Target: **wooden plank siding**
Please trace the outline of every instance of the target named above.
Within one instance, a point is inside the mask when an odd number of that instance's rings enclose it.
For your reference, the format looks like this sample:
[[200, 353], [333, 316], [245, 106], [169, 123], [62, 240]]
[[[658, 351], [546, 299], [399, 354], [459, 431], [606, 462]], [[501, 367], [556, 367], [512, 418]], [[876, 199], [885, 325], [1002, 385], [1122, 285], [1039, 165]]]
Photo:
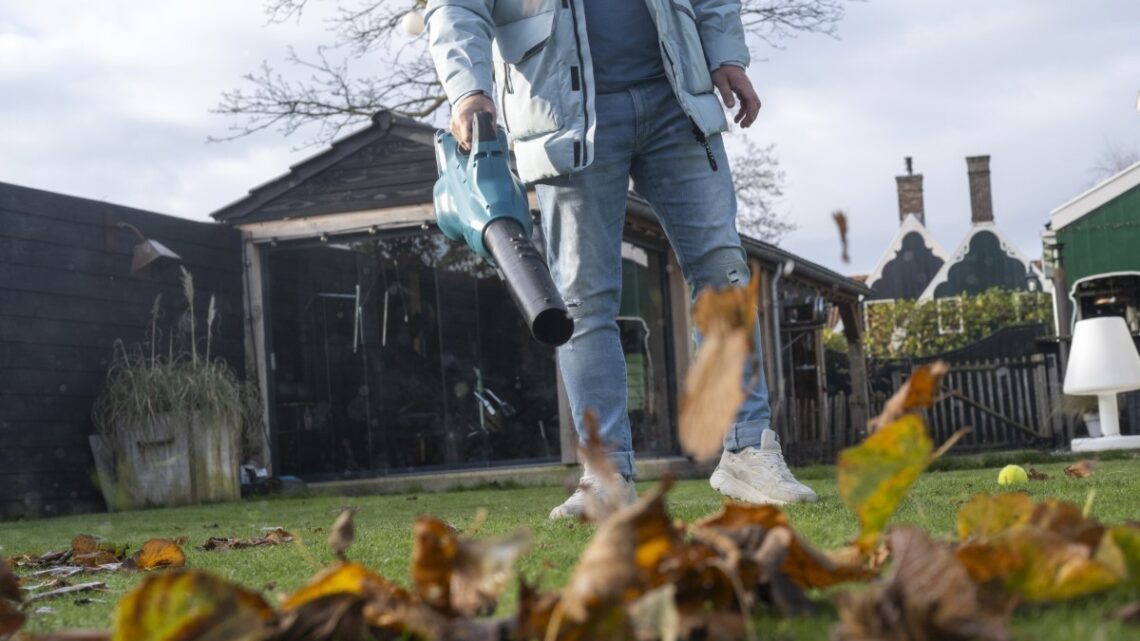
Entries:
[[[117, 205], [0, 183], [0, 519], [103, 510], [103, 501], [93, 482], [94, 473], [87, 437], [93, 430], [90, 411], [104, 383], [116, 339], [130, 346], [144, 344], [150, 331], [150, 310], [156, 295], [162, 294], [160, 329], [172, 329], [186, 308], [176, 264], [170, 264], [141, 277], [130, 275], [131, 253], [138, 239], [132, 231], [116, 227], [120, 221], [135, 225], [147, 238], [157, 240], [181, 256], [195, 280], [198, 327], [202, 329], [210, 294], [216, 294], [220, 317], [211, 350], [240, 372], [244, 351], [240, 233], [222, 225], [186, 220]], [[204, 345], [204, 332], [199, 331], [199, 342]]]

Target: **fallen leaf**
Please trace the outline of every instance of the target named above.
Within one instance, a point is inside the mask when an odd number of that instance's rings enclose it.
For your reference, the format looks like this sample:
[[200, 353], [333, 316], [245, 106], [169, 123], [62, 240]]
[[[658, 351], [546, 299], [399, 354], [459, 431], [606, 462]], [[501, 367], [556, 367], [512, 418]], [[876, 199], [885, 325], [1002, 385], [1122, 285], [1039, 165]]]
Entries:
[[601, 439], [597, 414], [592, 410], [587, 410], [583, 416], [585, 442], [577, 449], [586, 473], [594, 482], [577, 488], [585, 493], [585, 505], [583, 513], [585, 520], [597, 523], [603, 521], [625, 505], [625, 484], [609, 454], [608, 449]]
[[138, 586], [119, 602], [116, 612], [112, 640], [117, 641], [253, 641], [263, 639], [272, 611], [259, 595], [208, 573], [196, 570], [174, 569], [169, 572], [145, 576]]
[[1138, 601], [1119, 608], [1112, 613], [1112, 618], [1126, 624], [1140, 624], [1140, 601]]
[[1047, 499], [1035, 507], [1028, 521], [1029, 525], [1055, 533], [1068, 541], [1080, 543], [1091, 549], [1096, 547], [1104, 534], [1105, 528], [1098, 520], [1085, 515], [1083, 510], [1075, 505], [1054, 499]]
[[1120, 581], [1119, 571], [1092, 557], [1092, 551], [1087, 545], [1067, 539], [1056, 532], [1029, 524], [1014, 527], [988, 540], [964, 545], [957, 550], [956, 555], [975, 581], [981, 583], [1000, 582], [1005, 590], [1031, 602], [1047, 602], [1067, 600], [1099, 592], [1117, 585]]
[[850, 263], [848, 248], [848, 223], [846, 214], [841, 210], [837, 210], [832, 213], [832, 217], [836, 225], [839, 235], [841, 246], [841, 259], [843, 263]]
[[125, 547], [119, 548], [104, 542], [100, 539], [91, 535], [82, 534], [72, 538], [69, 562], [73, 565], [84, 567], [93, 567], [120, 562], [125, 556], [126, 551]]
[[1030, 480], [1037, 481], [1045, 481], [1051, 478], [1049, 474], [1043, 472], [1031, 467], [1028, 471], [1027, 475]]
[[123, 569], [144, 571], [158, 568], [171, 567], [183, 567], [186, 563], [186, 556], [176, 542], [168, 539], [150, 539], [144, 543], [138, 552], [123, 562]]
[[873, 548], [887, 522], [920, 474], [929, 464], [933, 446], [921, 417], [909, 414], [877, 430], [857, 446], [843, 450], [839, 455], [837, 465], [838, 488], [841, 499], [858, 517], [860, 524], [860, 533], [856, 543], [864, 552]]
[[1087, 459], [1081, 459], [1075, 463], [1066, 467], [1064, 470], [1065, 475], [1071, 478], [1086, 478], [1092, 475], [1095, 467], [1095, 461]]
[[879, 416], [869, 421], [868, 425], [871, 433], [885, 426], [894, 422], [903, 416], [917, 410], [930, 408], [933, 404], [942, 379], [949, 370], [949, 366], [942, 360], [919, 366], [909, 378], [884, 405], [883, 409]]
[[499, 596], [513, 575], [514, 562], [529, 546], [530, 535], [524, 530], [499, 538], [477, 541], [463, 536], [438, 519], [422, 516], [415, 521], [411, 572], [415, 592], [424, 603], [443, 613], [465, 616], [486, 615], [492, 613], [497, 605]]
[[700, 294], [694, 307], [693, 320], [702, 335], [701, 345], [687, 373], [681, 400], [678, 434], [683, 451], [697, 460], [708, 460], [720, 453], [724, 438], [746, 396], [746, 383], [743, 379], [745, 363], [757, 353], [754, 338], [759, 296], [759, 279], [753, 279], [748, 287], [729, 287], [721, 289], [707, 289]]
[[282, 528], [276, 528], [261, 537], [245, 539], [210, 537], [205, 544], [197, 549], [204, 551], [215, 551], [232, 550], [279, 545], [292, 542], [296, 537]]
[[1034, 511], [1035, 507], [1029, 496], [1021, 493], [1007, 493], [996, 495], [983, 493], [977, 495], [960, 508], [957, 517], [957, 530], [959, 539], [964, 541], [973, 537], [988, 537], [998, 534], [1018, 525], [1028, 522]]
[[353, 519], [355, 512], [355, 508], [346, 508], [338, 516], [331, 529], [327, 540], [330, 550], [336, 558], [342, 561], [347, 561], [346, 554], [347, 549], [352, 545], [355, 535], [355, 531]]
[[25, 616], [20, 609], [22, 598], [19, 579], [15, 575], [6, 559], [0, 558], [0, 639], [6, 638], [20, 629], [25, 621]]
[[673, 584], [667, 584], [645, 594], [629, 607], [630, 618], [636, 637], [642, 641], [675, 641], [679, 638], [681, 617], [675, 602], [676, 588]]
[[[850, 581], [866, 581], [878, 575], [878, 570], [870, 565], [870, 559], [857, 548], [852, 547], [831, 551], [822, 551], [815, 548], [804, 538], [792, 530], [785, 514], [778, 507], [767, 505], [754, 505], [726, 501], [720, 512], [702, 519], [693, 524], [693, 529], [712, 528], [731, 534], [753, 527], [769, 529], [780, 527], [788, 528], [793, 535], [782, 571], [793, 581], [804, 588], [822, 589]], [[751, 552], [746, 549], [742, 553], [747, 555]]]
[[65, 630], [36, 635], [32, 637], [26, 637], [26, 641], [110, 641], [112, 632], [104, 630], [95, 630], [77, 629], [75, 630]]
[[931, 641], [968, 640], [1003, 641], [1009, 638], [1002, 616], [986, 610], [979, 601], [977, 589], [964, 569], [947, 548], [933, 541], [921, 530], [912, 526], [893, 527], [888, 538], [893, 562], [887, 579], [860, 593], [844, 592], [837, 596], [840, 621], [832, 636], [833, 641]]
[[282, 604], [282, 611], [293, 610], [326, 596], [345, 594], [358, 597], [377, 592], [390, 593], [396, 600], [407, 601], [411, 599], [410, 593], [389, 581], [380, 575], [358, 564], [349, 561], [332, 565], [314, 576], [307, 584], [284, 600]]
[[562, 605], [568, 618], [580, 625], [607, 614], [612, 607], [636, 599], [659, 584], [662, 570], [658, 565], [681, 545], [681, 538], [666, 515], [663, 496], [671, 483], [664, 482], [602, 523], [582, 553], [561, 596]]
[[1130, 587], [1140, 587], [1140, 528], [1132, 526], [1122, 525], [1107, 529], [1096, 549], [1095, 559], [1112, 570], [1124, 584]]

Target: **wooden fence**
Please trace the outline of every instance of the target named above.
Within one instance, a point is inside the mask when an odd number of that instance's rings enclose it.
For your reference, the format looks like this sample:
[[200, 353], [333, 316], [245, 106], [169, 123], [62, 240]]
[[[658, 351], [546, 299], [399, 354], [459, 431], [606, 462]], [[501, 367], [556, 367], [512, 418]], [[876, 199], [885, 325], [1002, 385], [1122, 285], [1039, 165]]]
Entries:
[[[1083, 436], [1083, 423], [1064, 400], [1059, 354], [1039, 353], [1030, 355], [951, 363], [951, 370], [944, 379], [940, 400], [925, 414], [934, 440], [937, 445], [963, 426], [972, 430], [956, 447], [956, 451], [1031, 448], [1064, 448], [1074, 436]], [[798, 402], [794, 407], [778, 408], [776, 423], [789, 458], [795, 462], [830, 461], [840, 450], [861, 440], [866, 436], [866, 426], [851, 424], [847, 395], [841, 392], [827, 395], [823, 404], [811, 400]], [[897, 390], [909, 376], [910, 365], [896, 364], [883, 374], [890, 382], [890, 390]], [[869, 413], [873, 416], [879, 413], [889, 394], [886, 390], [871, 394]]]

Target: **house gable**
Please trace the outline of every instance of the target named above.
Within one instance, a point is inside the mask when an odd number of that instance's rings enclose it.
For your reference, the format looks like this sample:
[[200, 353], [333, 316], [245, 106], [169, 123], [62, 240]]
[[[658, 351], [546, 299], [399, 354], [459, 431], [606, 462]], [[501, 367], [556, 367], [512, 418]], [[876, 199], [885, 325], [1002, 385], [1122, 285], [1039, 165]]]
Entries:
[[925, 226], [913, 215], [906, 215], [898, 231], [867, 280], [867, 284], [874, 292], [866, 300], [916, 299], [923, 293], [932, 278], [943, 267], [949, 256]]
[[941, 298], [965, 295], [977, 295], [993, 288], [999, 288], [1017, 291], [1030, 291], [1032, 281], [1034, 291], [1042, 291], [1044, 283], [1040, 276], [1027, 260], [993, 223], [983, 222], [974, 224], [951, 258], [938, 272], [921, 295], [922, 299]]

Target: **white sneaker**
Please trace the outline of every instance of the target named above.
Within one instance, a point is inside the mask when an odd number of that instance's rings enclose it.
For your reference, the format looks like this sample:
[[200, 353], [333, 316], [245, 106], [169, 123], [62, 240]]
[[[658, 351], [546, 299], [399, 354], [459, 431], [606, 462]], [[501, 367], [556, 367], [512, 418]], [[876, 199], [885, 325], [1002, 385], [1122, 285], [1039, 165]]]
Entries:
[[811, 502], [818, 500], [817, 494], [809, 487], [796, 480], [784, 461], [779, 443], [774, 430], [764, 430], [760, 447], [746, 448], [737, 453], [724, 451], [720, 461], [710, 478], [710, 485], [720, 493], [733, 499], [749, 503], [781, 505], [788, 503]]
[[[599, 485], [592, 474], [584, 474], [581, 478], [578, 488], [560, 505], [553, 508], [549, 514], [549, 519], [554, 520], [569, 518], [581, 519], [586, 509], [587, 497], [585, 488], [589, 488], [596, 493], [598, 500], [605, 501], [604, 490], [604, 485]], [[625, 495], [620, 502], [624, 505], [631, 504], [637, 500], [636, 486], [632, 480], [622, 478], [619, 482]]]

